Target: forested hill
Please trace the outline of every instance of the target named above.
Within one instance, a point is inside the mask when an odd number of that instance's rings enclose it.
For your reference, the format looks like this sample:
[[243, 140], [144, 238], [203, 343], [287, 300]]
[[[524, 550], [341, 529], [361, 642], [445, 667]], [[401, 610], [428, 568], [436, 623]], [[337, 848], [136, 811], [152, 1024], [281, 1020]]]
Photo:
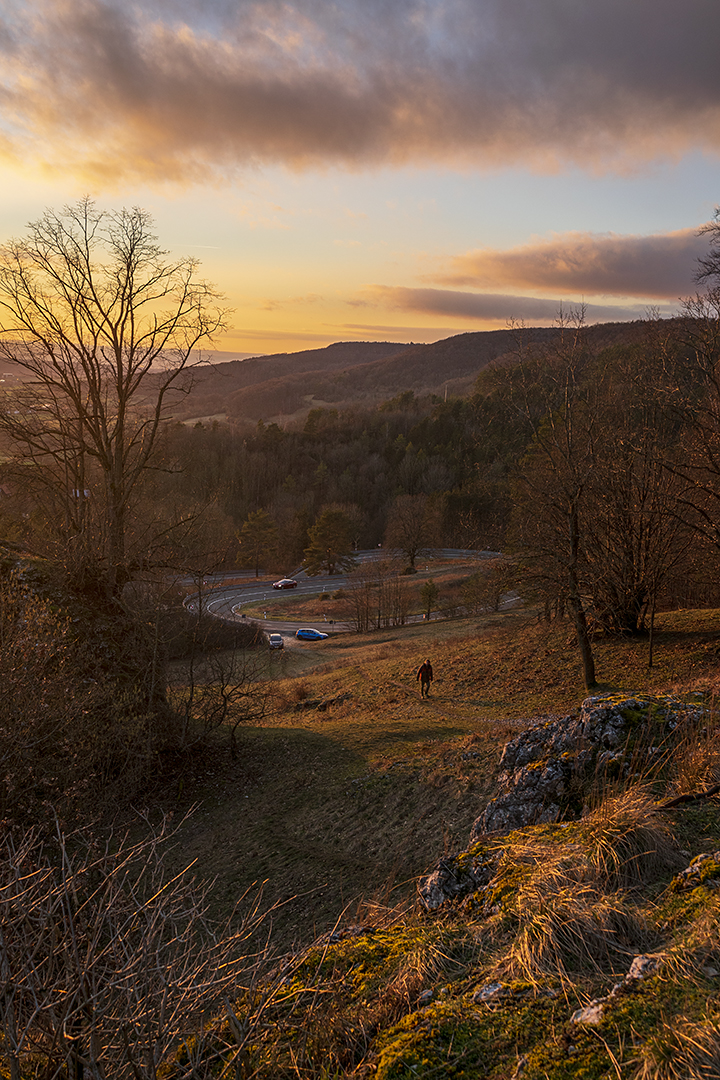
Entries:
[[[283, 421], [300, 418], [318, 404], [344, 408], [357, 404], [372, 405], [409, 389], [417, 395], [432, 393], [461, 395], [467, 392], [479, 372], [490, 363], [509, 362], [518, 349], [519, 332], [526, 342], [549, 340], [558, 333], [557, 328], [525, 328], [521, 331], [503, 330], [461, 334], [426, 345], [406, 345], [389, 342], [339, 342], [325, 348], [214, 364], [198, 370], [192, 391], [174, 411], [178, 420], [222, 414], [232, 421], [248, 420]], [[646, 323], [599, 324], [587, 328], [588, 341], [597, 348], [634, 339], [645, 332]]]
[[[241, 396], [252, 388], [279, 385], [287, 378], [291, 383], [310, 375], [319, 378], [327, 378], [335, 373], [397, 355], [408, 348], [407, 344], [398, 342], [337, 342], [326, 347], [293, 353], [281, 353], [236, 360], [213, 362], [211, 353], [208, 365], [196, 368], [191, 394], [175, 414], [180, 418], [198, 414], [227, 413], [238, 418], [244, 413], [230, 406], [230, 398]], [[278, 411], [282, 412], [282, 391], [278, 396]], [[255, 415], [251, 413], [249, 418], [260, 419], [262, 414]], [[228, 353], [218, 353], [219, 358]]]

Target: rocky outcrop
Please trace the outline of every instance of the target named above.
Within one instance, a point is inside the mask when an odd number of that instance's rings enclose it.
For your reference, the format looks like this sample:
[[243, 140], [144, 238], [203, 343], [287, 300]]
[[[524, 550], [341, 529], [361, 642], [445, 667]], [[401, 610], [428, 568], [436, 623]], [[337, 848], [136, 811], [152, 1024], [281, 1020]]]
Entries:
[[720, 850], [712, 853], [704, 853], [697, 856], [692, 860], [688, 867], [675, 876], [672, 885], [673, 891], [684, 891], [694, 889], [708, 881], [717, 882], [720, 877]]
[[[589, 794], [608, 780], [639, 777], [649, 768], [660, 765], [678, 737], [705, 722], [704, 708], [668, 699], [590, 697], [584, 701], [578, 713], [536, 724], [504, 745], [500, 761], [499, 794], [489, 802], [473, 826], [467, 850], [441, 859], [434, 870], [420, 879], [417, 888], [425, 909], [435, 910], [447, 901], [468, 899], [484, 914], [500, 910], [522, 877], [523, 868], [506, 864], [496, 843], [496, 839], [526, 826], [580, 819]], [[697, 859], [676, 879], [675, 888], [691, 887], [710, 875], [720, 876], [720, 852]]]
[[459, 899], [476, 892], [489, 884], [497, 868], [497, 860], [479, 848], [464, 853], [460, 856], [441, 859], [434, 870], [419, 881], [418, 888], [425, 907], [430, 910], [435, 910], [448, 899]]
[[680, 726], [701, 721], [704, 712], [700, 708], [669, 700], [632, 698], [620, 700], [607, 697], [588, 697], [577, 713], [530, 728], [506, 744], [502, 752], [498, 780], [500, 791], [474, 823], [471, 834], [471, 841], [488, 834], [505, 834], [523, 826], [579, 817], [592, 784], [628, 775], [630, 771], [641, 771], [667, 748], [668, 739]]
[[656, 976], [661, 968], [664, 958], [664, 954], [642, 954], [634, 957], [629, 969], [623, 979], [615, 984], [609, 994], [603, 997], [594, 999], [584, 1007], [577, 1010], [571, 1017], [571, 1023], [582, 1025], [598, 1026], [604, 1020], [607, 1007], [618, 997], [634, 991], [642, 980]]

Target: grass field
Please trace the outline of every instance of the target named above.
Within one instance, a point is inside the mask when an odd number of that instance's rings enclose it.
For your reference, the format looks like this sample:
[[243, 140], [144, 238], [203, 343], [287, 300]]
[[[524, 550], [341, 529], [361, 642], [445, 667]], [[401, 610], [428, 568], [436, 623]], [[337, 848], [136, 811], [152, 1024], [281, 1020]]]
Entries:
[[[243, 731], [239, 760], [232, 761], [224, 743], [219, 744], [194, 776], [187, 776], [170, 810], [197, 809], [181, 830], [178, 859], [197, 859], [199, 873], [215, 880], [213, 894], [216, 911], [226, 911], [253, 882], [264, 882], [266, 901], [287, 901], [274, 920], [277, 943], [306, 942], [333, 925], [342, 910], [370, 896], [398, 899], [414, 895], [413, 880], [444, 853], [464, 847], [471, 825], [491, 795], [502, 743], [530, 717], [571, 713], [585, 697], [573, 631], [569, 623], [545, 624], [527, 612], [516, 611], [474, 619], [448, 620], [362, 635], [342, 634], [270, 657], [277, 693], [276, 709], [262, 726]], [[720, 611], [669, 613], [658, 617], [654, 668], [647, 669], [648, 640], [597, 640], [595, 650], [600, 692], [714, 692], [720, 685], [718, 674]], [[427, 655], [437, 674], [428, 701], [420, 699], [414, 672]], [[306, 705], [340, 697], [346, 700], [323, 709]]]

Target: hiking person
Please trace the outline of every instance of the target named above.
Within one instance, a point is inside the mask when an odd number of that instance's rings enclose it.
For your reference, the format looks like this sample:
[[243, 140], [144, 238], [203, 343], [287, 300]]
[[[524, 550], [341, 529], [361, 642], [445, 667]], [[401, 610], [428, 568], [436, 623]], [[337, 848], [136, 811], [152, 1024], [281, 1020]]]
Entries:
[[416, 681], [420, 680], [421, 697], [429, 697], [429, 692], [430, 684], [433, 680], [433, 670], [428, 658], [419, 668], [416, 675]]

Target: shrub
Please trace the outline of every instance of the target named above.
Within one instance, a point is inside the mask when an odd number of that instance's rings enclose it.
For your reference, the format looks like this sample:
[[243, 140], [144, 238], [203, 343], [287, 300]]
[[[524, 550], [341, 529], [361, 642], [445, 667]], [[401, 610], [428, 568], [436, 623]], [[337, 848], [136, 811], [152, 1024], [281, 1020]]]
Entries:
[[[170, 835], [164, 826], [136, 846], [121, 838], [99, 845], [82, 833], [66, 837], [59, 828], [50, 843], [31, 830], [19, 838], [6, 830], [0, 849], [0, 937], [3, 961], [0, 970], [0, 1021], [4, 1035], [0, 1048], [0, 1073], [4, 1076], [105, 1076], [120, 1080], [157, 1080], [158, 1068], [180, 1044], [182, 1054], [193, 1059], [192, 1076], [201, 1080], [214, 1074], [219, 1057], [240, 1065], [245, 1041], [255, 1029], [253, 1015], [239, 1016], [228, 998], [259, 969], [258, 958], [245, 943], [264, 920], [257, 903], [248, 903], [245, 913], [233, 912], [233, 924], [214, 925], [208, 918], [206, 889], [198, 887], [187, 871], [169, 876], [163, 868], [162, 847]], [[207, 1010], [223, 1007], [226, 1028], [205, 1029]]]
[[0, 679], [4, 690], [0, 703], [0, 815], [24, 819], [46, 814], [51, 805], [66, 812], [86, 800], [93, 802], [96, 813], [100, 794], [120, 790], [130, 796], [156, 767], [158, 755], [175, 741], [177, 724], [164, 699], [164, 682], [145, 627], [119, 612], [114, 616], [77, 607], [72, 615], [31, 588], [19, 571], [0, 576]]

